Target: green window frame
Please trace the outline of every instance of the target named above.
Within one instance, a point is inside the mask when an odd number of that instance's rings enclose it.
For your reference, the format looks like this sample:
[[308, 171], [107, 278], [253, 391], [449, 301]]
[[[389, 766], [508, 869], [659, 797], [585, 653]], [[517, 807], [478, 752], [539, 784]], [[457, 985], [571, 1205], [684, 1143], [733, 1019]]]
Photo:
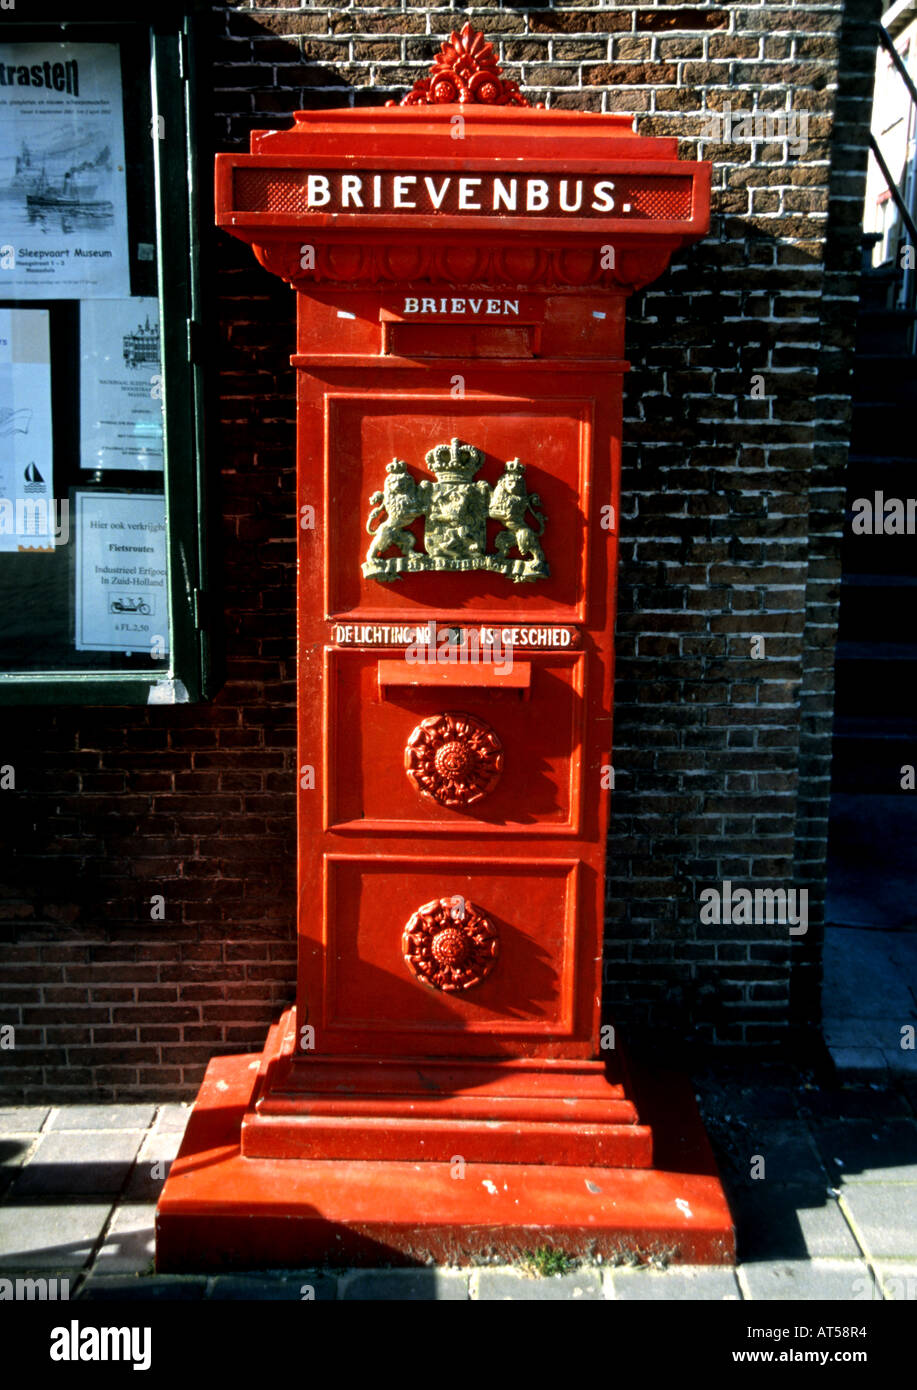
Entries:
[[[130, 18], [89, 2], [79, 7], [75, 19], [73, 5], [45, 5], [37, 20], [26, 5], [0, 15], [0, 45], [47, 43], [117, 43], [149, 58], [149, 105], [144, 91], [122, 89], [125, 124], [131, 119], [133, 101], [150, 119], [156, 247], [156, 291], [160, 312], [163, 427], [163, 484], [167, 543], [168, 651], [159, 664], [141, 669], [127, 661], [99, 670], [89, 661], [56, 669], [0, 669], [0, 704], [49, 704], [118, 705], [190, 703], [208, 698], [215, 689], [210, 625], [211, 593], [207, 564], [208, 501], [205, 483], [204, 407], [206, 387], [200, 344], [205, 311], [200, 271], [200, 227], [212, 227], [212, 179], [200, 176], [199, 123], [193, 70], [198, 2], [149, 4], [142, 0]], [[76, 510], [71, 504], [72, 529], [68, 545], [75, 546]], [[0, 243], [5, 240], [0, 216]], [[54, 347], [51, 366], [53, 395]], [[42, 558], [27, 557], [40, 566]]]

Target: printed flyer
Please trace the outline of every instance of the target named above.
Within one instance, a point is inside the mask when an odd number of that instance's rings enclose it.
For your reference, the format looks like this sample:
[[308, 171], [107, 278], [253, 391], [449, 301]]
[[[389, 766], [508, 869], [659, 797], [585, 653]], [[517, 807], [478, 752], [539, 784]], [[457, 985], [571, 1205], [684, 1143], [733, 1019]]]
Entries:
[[49, 43], [0, 45], [0, 298], [122, 298], [130, 294], [120, 52], [117, 45]]
[[53, 551], [56, 516], [53, 512], [53, 472], [49, 311], [42, 309], [0, 309], [0, 553], [26, 550]]
[[147, 654], [160, 658], [168, 654], [169, 626], [164, 496], [94, 491], [77, 489], [74, 493], [76, 524], [75, 581], [75, 649]]
[[140, 297], [110, 301], [83, 300], [80, 309], [80, 332], [81, 468], [86, 469], [117, 469], [141, 471], [163, 471], [163, 445], [159, 307], [157, 299]]

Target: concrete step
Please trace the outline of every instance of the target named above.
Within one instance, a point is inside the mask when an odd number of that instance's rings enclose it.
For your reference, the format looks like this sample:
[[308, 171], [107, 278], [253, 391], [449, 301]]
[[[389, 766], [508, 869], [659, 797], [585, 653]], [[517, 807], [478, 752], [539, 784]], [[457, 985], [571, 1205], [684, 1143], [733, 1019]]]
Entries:
[[917, 598], [917, 575], [868, 573], [846, 573], [842, 579], [840, 601], [839, 638], [840, 642], [884, 642], [900, 640], [902, 636], [917, 635], [917, 618], [914, 611]]
[[851, 431], [850, 448], [853, 453], [869, 453], [880, 442], [883, 454], [896, 456], [905, 459], [917, 459], [917, 431], [914, 426], [912, 409], [903, 403], [883, 401], [861, 401], [854, 407]]
[[878, 352], [874, 353], [862, 352], [855, 356], [853, 376], [853, 399], [856, 404], [873, 402], [917, 403], [917, 356]]
[[906, 355], [910, 349], [912, 328], [917, 316], [914, 310], [879, 307], [863, 307], [862, 300], [857, 320], [855, 355], [880, 353]]
[[829, 920], [850, 925], [902, 927], [917, 925], [917, 900], [914, 893], [913, 868], [913, 847], [917, 829], [917, 793], [895, 789], [884, 795], [851, 795], [833, 791], [830, 805], [828, 907]]
[[854, 733], [834, 736], [831, 783], [833, 793], [847, 795], [888, 794], [906, 793], [902, 783], [908, 775], [902, 770], [917, 766], [917, 734], [896, 734], [895, 730], [905, 728], [899, 719], [873, 719], [863, 721], [885, 727], [884, 733], [870, 733], [860, 736]]
[[917, 643], [912, 641], [884, 642], [841, 641], [837, 644], [835, 670], [835, 710], [838, 715], [849, 715], [883, 717], [907, 717], [913, 713], [915, 702], [914, 693], [917, 688]]
[[869, 573], [881, 574], [887, 578], [895, 577], [908, 578], [913, 574], [915, 559], [915, 536], [851, 535], [848, 519], [847, 529], [842, 542], [841, 555], [842, 568], [845, 575]]

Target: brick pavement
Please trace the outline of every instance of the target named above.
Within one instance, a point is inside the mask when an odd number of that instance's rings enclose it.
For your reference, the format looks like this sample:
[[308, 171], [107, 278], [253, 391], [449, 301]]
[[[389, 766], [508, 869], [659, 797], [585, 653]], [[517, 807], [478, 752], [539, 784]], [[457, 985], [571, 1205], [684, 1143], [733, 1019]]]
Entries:
[[737, 1224], [740, 1263], [734, 1268], [639, 1268], [587, 1262], [559, 1275], [539, 1278], [529, 1266], [252, 1272], [210, 1276], [157, 1276], [153, 1274], [153, 1219], [158, 1191], [181, 1139], [188, 1113], [187, 1105], [123, 1104], [15, 1107], [0, 1110], [0, 1280], [31, 1276], [67, 1280], [70, 1299], [353, 1300], [830, 1300], [917, 1299], [917, 1083], [908, 1079], [888, 1088], [859, 1082], [828, 1088], [788, 1068], [769, 1066], [711, 1071], [697, 1079], [697, 1089]]

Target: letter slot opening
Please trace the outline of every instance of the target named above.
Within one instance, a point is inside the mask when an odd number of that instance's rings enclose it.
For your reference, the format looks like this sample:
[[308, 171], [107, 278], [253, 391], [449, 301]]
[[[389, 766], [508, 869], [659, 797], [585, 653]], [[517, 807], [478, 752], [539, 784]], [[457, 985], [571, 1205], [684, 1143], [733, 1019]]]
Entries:
[[514, 691], [523, 699], [529, 699], [531, 690], [531, 662], [515, 660], [509, 670], [502, 670], [493, 663], [478, 663], [471, 665], [462, 665], [456, 662], [439, 665], [394, 659], [380, 659], [378, 663], [378, 685], [381, 698], [386, 698], [386, 689], [424, 688], [479, 689]]

